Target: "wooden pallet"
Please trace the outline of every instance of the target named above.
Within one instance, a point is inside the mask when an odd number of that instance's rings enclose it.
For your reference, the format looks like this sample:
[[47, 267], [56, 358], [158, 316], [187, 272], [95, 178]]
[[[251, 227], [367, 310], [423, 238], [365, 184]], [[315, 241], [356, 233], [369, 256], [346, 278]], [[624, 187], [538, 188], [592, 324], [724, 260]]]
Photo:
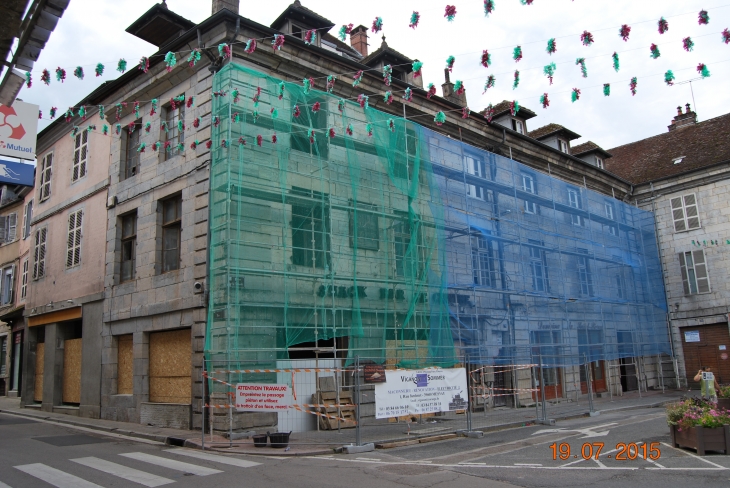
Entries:
[[[332, 405], [334, 406], [321, 407], [315, 410], [333, 417], [339, 417], [346, 420], [339, 420], [331, 418], [319, 417], [320, 428], [324, 430], [338, 430], [338, 423], [340, 428], [354, 428], [356, 425], [356, 407], [337, 407], [338, 401], [336, 392], [324, 392], [318, 391], [313, 397], [312, 403], [322, 405]], [[340, 405], [346, 404], [349, 405], [353, 404], [352, 394], [349, 392], [340, 392], [339, 401]]]

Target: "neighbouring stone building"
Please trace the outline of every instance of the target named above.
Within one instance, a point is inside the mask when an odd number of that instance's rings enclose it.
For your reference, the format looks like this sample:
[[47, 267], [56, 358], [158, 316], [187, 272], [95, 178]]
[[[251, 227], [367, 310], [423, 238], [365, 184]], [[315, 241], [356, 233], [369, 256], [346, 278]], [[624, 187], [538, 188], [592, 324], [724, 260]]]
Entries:
[[684, 109], [680, 106], [666, 133], [607, 150], [613, 156], [605, 161], [606, 169], [633, 183], [633, 189], [626, 198], [643, 208], [654, 212], [661, 252], [674, 354], [683, 386], [698, 387], [692, 379], [701, 366], [710, 366], [716, 373], [719, 383], [729, 383], [730, 377], [730, 222], [730, 113], [698, 123], [696, 114], [687, 103]]

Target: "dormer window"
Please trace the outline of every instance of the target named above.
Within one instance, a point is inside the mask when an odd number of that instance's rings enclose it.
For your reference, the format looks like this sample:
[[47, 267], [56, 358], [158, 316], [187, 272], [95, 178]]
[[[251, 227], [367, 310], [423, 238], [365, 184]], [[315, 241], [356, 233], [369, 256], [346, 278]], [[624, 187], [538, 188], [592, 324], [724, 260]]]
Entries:
[[602, 158], [598, 157], [596, 157], [596, 166], [601, 169], [604, 169], [604, 162]]
[[686, 156], [683, 156], [675, 158], [672, 160], [673, 164], [680, 164]]
[[517, 119], [512, 119], [512, 129], [516, 132], [521, 133], [519, 134], [524, 134], [524, 127], [523, 122]]
[[306, 29], [292, 23], [291, 26], [291, 35], [300, 39], [303, 39], [304, 33]]
[[567, 143], [565, 141], [558, 139], [558, 146], [560, 151], [565, 153], [569, 153], [569, 147]]

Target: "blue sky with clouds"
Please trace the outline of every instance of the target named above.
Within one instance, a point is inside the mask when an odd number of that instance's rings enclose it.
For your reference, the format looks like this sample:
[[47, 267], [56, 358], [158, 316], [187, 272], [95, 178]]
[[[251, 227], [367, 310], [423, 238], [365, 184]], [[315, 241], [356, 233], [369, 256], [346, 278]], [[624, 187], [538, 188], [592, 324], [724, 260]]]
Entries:
[[[515, 100], [539, 114], [527, 124], [530, 131], [549, 123], [559, 123], [584, 136], [573, 145], [592, 140], [606, 149], [664, 132], [680, 104], [693, 103], [689, 84], [666, 86], [663, 82], [665, 70], [672, 69], [678, 82], [697, 78], [696, 65], [706, 63], [712, 77], [692, 83], [699, 120], [707, 120], [730, 111], [730, 46], [722, 43], [721, 30], [730, 27], [730, 0], [673, 0], [651, 1], [621, 0], [535, 0], [529, 7], [518, 0], [496, 0], [496, 10], [488, 17], [484, 16], [483, 0], [448, 0], [458, 11], [453, 23], [444, 19], [445, 0], [398, 1], [302, 0], [302, 4], [339, 25], [348, 23], [370, 25], [376, 16], [382, 17], [389, 46], [424, 63], [424, 82], [436, 84], [440, 96], [446, 58], [451, 55], [456, 57], [451, 81], [462, 80], [466, 87], [469, 107], [473, 112], [505, 99]], [[154, 53], [157, 48], [123, 31], [156, 2], [145, 0], [72, 0], [33, 71], [33, 88], [23, 88], [18, 98], [39, 105], [47, 119], [50, 106], [56, 106], [60, 115], [103, 82], [117, 77], [116, 62], [123, 56], [134, 70], [140, 57]], [[241, 15], [268, 26], [293, 0], [241, 1]], [[197, 23], [211, 14], [210, 0], [168, 0], [169, 9]], [[557, 68], [552, 87], [543, 73], [543, 66], [555, 61]], [[592, 33], [596, 41], [589, 48], [581, 44], [580, 35], [585, 29]], [[479, 63], [483, 48], [492, 53], [492, 65], [486, 69]], [[710, 25], [698, 25], [697, 14], [703, 8], [710, 13]], [[660, 36], [656, 23], [662, 15], [669, 21], [669, 31]], [[581, 56], [586, 59], [588, 77], [584, 79], [574, 61]], [[65, 83], [56, 83], [53, 71], [60, 66], [68, 72]], [[618, 34], [621, 24], [632, 26], [629, 42], [624, 42]], [[421, 22], [415, 30], [408, 27], [413, 9], [421, 13]], [[557, 38], [557, 52], [550, 57], [545, 50], [548, 38]], [[483, 95], [484, 82], [489, 74], [496, 76], [496, 86]], [[682, 49], [682, 39], [689, 36], [696, 42], [693, 53]], [[83, 64], [86, 76], [82, 82], [71, 75], [75, 66]], [[107, 66], [104, 77], [94, 77], [93, 66], [99, 61]], [[44, 67], [52, 73], [52, 85], [46, 86], [39, 80]], [[513, 48], [520, 44], [524, 58], [517, 64], [512, 58]], [[380, 46], [381, 34], [370, 34], [370, 51]], [[657, 43], [662, 54], [657, 60], [650, 57], [650, 44]], [[621, 67], [618, 73], [613, 70], [611, 54], [618, 51]], [[551, 106], [543, 110], [538, 98], [547, 91]], [[630, 95], [630, 78], [638, 77], [637, 96]], [[520, 70], [520, 87], [512, 89], [514, 69]], [[581, 89], [581, 100], [571, 103], [572, 88]], [[611, 97], [603, 96], [603, 83], [611, 83]], [[39, 130], [50, 122], [41, 120]]]

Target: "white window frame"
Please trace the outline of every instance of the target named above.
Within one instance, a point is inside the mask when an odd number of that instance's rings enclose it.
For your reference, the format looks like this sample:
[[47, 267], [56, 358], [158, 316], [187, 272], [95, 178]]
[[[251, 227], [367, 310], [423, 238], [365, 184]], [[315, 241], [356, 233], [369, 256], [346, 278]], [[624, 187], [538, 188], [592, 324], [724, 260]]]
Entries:
[[22, 267], [20, 301], [25, 301], [27, 294], [28, 277], [29, 273], [28, 274], [29, 268], [29, 259], [27, 256], [23, 261]]
[[14, 279], [14, 265], [11, 265], [1, 269], [0, 284], [0, 306], [5, 306], [13, 304]]
[[74, 139], [74, 147], [72, 171], [72, 177], [71, 179], [72, 183], [77, 181], [85, 177], [87, 173], [87, 166], [89, 147], [88, 141], [89, 131], [83, 130], [78, 133]]
[[711, 293], [711, 288], [710, 283], [706, 256], [703, 249], [679, 253], [680, 268], [684, 292], [685, 295], [690, 295]]
[[670, 198], [670, 208], [674, 225], [675, 232], [685, 232], [701, 228], [701, 222], [699, 214], [697, 195], [694, 193], [688, 193], [681, 196]]
[[523, 122], [522, 121], [515, 118], [512, 118], [512, 128], [514, 131], [524, 135], [525, 133], [525, 126]]
[[558, 146], [560, 151], [564, 153], [569, 153], [569, 147], [567, 142], [561, 139], [558, 139]]
[[24, 207], [24, 213], [22, 225], [23, 225], [22, 234], [23, 236], [23, 240], [27, 239], [30, 235], [31, 231], [31, 224], [33, 212], [33, 199], [30, 199]]
[[[486, 168], [486, 163], [482, 160], [472, 156], [465, 156], [465, 164], [468, 174], [481, 178], [485, 178]], [[474, 198], [484, 201], [487, 201], [487, 190], [483, 187], [478, 187], [475, 185], [467, 184], [467, 195]]]
[[66, 268], [72, 268], [81, 265], [81, 245], [82, 235], [83, 213], [83, 209], [79, 209], [69, 214], [68, 222]]
[[46, 268], [45, 264], [47, 251], [47, 227], [43, 227], [36, 230], [34, 240], [34, 247], [33, 281], [38, 280], [44, 277]]
[[[528, 174], [522, 173], [522, 181], [523, 191], [532, 194], [536, 194], [535, 189], [535, 180], [533, 176]], [[536, 214], [537, 212], [536, 206], [535, 202], [531, 202], [527, 200], [524, 200], [525, 213], [532, 214]]]
[[[609, 202], [604, 202], [604, 207], [607, 220], [615, 221], [614, 210], [613, 203]], [[609, 225], [609, 234], [613, 236], [617, 236], [617, 226], [613, 225]]]
[[601, 169], [605, 169], [605, 167], [603, 159], [597, 156], [595, 158], [596, 162], [596, 166]]
[[51, 194], [52, 171], [54, 155], [54, 152], [49, 152], [42, 159], [39, 177], [39, 202], [42, 202], [50, 198]]
[[[581, 202], [579, 190], [568, 188], [568, 198], [569, 206], [577, 209], [581, 209]], [[582, 216], [574, 214], [571, 214], [571, 224], [578, 226], [583, 226], [584, 220]]]

